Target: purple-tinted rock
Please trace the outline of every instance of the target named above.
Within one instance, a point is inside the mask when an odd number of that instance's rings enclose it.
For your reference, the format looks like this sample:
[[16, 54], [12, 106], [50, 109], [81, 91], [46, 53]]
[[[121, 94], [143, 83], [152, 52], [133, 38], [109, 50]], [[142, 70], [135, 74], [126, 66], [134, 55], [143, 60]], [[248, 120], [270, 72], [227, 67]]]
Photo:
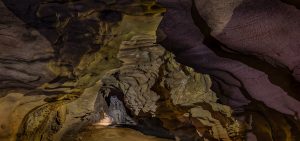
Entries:
[[[228, 103], [233, 106], [247, 104], [248, 100], [260, 101], [269, 107], [275, 109], [280, 112], [290, 115], [294, 115], [300, 112], [300, 102], [290, 96], [280, 87], [271, 83], [266, 73], [251, 67], [237, 60], [220, 56], [214, 51], [215, 49], [204, 44], [205, 37], [199, 27], [195, 25], [195, 22], [191, 14], [192, 2], [188, 0], [182, 1], [170, 1], [171, 2], [162, 0], [160, 2], [164, 6], [169, 7], [166, 12], [159, 28], [161, 30], [168, 36], [161, 44], [168, 49], [174, 52], [178, 61], [186, 65], [188, 65], [201, 72], [210, 74], [214, 78], [224, 84], [221, 85], [223, 91], [229, 95], [232, 102]], [[261, 42], [268, 42], [266, 39]], [[268, 48], [263, 46], [259, 48]], [[233, 40], [232, 44], [236, 43]], [[172, 7], [168, 6], [172, 4]]]

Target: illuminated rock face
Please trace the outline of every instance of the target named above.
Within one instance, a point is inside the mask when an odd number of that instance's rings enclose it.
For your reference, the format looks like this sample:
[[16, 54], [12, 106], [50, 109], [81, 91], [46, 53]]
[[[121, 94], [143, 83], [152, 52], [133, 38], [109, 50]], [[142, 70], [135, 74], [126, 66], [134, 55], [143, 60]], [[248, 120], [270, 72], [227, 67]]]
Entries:
[[160, 65], [163, 63], [161, 56], [164, 52], [163, 48], [161, 48], [155, 44], [155, 40], [154, 33], [152, 33], [152, 36], [148, 35], [147, 36], [143, 35], [134, 36], [130, 41], [123, 41], [120, 47], [120, 50], [118, 54], [118, 58], [123, 61], [123, 65], [118, 69], [112, 71], [110, 75], [105, 76], [102, 81], [105, 85], [111, 87], [115, 87], [121, 90], [125, 95], [124, 101], [135, 115], [137, 115], [141, 112], [154, 114], [156, 110], [157, 106], [157, 102], [159, 99], [159, 95], [152, 90], [151, 89], [157, 80], [157, 77], [159, 70]]
[[[132, 37], [129, 41], [125, 41], [121, 44], [119, 52], [117, 56], [123, 63], [121, 67], [110, 72], [101, 80], [104, 86], [99, 89], [105, 97], [111, 96], [111, 89], [119, 89], [124, 96], [124, 101], [127, 106], [134, 114], [134, 118], [137, 119], [145, 113], [149, 113], [163, 121], [164, 126], [179, 139], [184, 140], [194, 140], [198, 138], [222, 139], [228, 141], [241, 139], [242, 135], [240, 124], [232, 117], [230, 107], [217, 103], [217, 99], [216, 95], [210, 88], [212, 83], [208, 75], [197, 73], [192, 69], [176, 62], [173, 54], [167, 51], [161, 46], [156, 44], [155, 35], [137, 35]], [[178, 131], [184, 127], [184, 123], [194, 128], [189, 131]], [[170, 121], [179, 125], [174, 127], [170, 126]], [[186, 134], [190, 132], [191, 136], [187, 137], [181, 134]], [[227, 120], [223, 123], [221, 120]], [[124, 119], [125, 116], [120, 116]]]
[[124, 128], [105, 128], [97, 129], [90, 128], [92, 129], [87, 129], [80, 133], [78, 136], [77, 140], [95, 141], [171, 141], [173, 140], [159, 138], [150, 136], [144, 135], [142, 133], [132, 129]]
[[[154, 1], [139, 2], [139, 1], [118, 2], [108, 5], [100, 1], [94, 3], [94, 1], [76, 2], [67, 1], [63, 2], [53, 1], [1, 1], [1, 13], [5, 19], [1, 20], [1, 43], [0, 47], [1, 69], [0, 80], [1, 84], [0, 133], [0, 140], [56, 140], [66, 140], [73, 137], [68, 136], [77, 132], [81, 127], [92, 123], [96, 123], [102, 118], [108, 107], [102, 97], [97, 95], [101, 85], [99, 81], [106, 73], [120, 66], [121, 62], [117, 58], [118, 49], [122, 41], [126, 40], [139, 32], [155, 34], [155, 30], [161, 18], [158, 14], [164, 10], [159, 7], [152, 9], [150, 7], [155, 5]], [[11, 33], [11, 38], [5, 35]]]
[[131, 119], [132, 118], [128, 116], [125, 109], [123, 102], [119, 100], [116, 96], [111, 96], [110, 99], [110, 104], [108, 109], [109, 115], [112, 119], [112, 124], [114, 124], [119, 125], [117, 124], [123, 125], [127, 124], [132, 125], [130, 124], [135, 125], [136, 123]]
[[[127, 128], [103, 129], [97, 131], [97, 128], [114, 124], [129, 124], [131, 128], [139, 130], [143, 133], [169, 139], [186, 140], [210, 140], [238, 141], [246, 138], [251, 141], [299, 141], [300, 124], [296, 118], [300, 112], [298, 76], [299, 54], [299, 8], [299, 3], [288, 0], [158, 0], [159, 5], [153, 0], [12, 0], [2, 0], [0, 4], [0, 72], [0, 140], [41, 141], [64, 141], [76, 139], [86, 140], [105, 139], [112, 133], [118, 141], [126, 132], [130, 140], [166, 140], [143, 135], [139, 132]], [[120, 90], [119, 99], [109, 100], [104, 99], [115, 97], [109, 92], [114, 89]]]
[[111, 96], [110, 99], [110, 105], [108, 109], [110, 117], [111, 116], [113, 120], [114, 125], [115, 124], [126, 124], [126, 116], [128, 116], [126, 112], [125, 108], [122, 102], [115, 96]]

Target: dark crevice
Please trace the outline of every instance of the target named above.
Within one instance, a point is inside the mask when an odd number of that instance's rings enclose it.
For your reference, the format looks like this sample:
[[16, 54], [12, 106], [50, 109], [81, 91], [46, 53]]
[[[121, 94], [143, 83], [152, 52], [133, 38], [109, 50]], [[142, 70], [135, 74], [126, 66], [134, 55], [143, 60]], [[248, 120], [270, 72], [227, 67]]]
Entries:
[[[172, 134], [166, 129], [161, 125], [163, 125], [162, 121], [158, 118], [146, 116], [133, 116], [130, 109], [129, 109], [124, 105], [127, 114], [137, 122], [137, 125], [129, 125], [125, 124], [119, 125], [115, 125], [116, 127], [125, 128], [129, 128], [140, 131], [141, 132], [146, 135], [157, 136], [155, 137], [170, 139], [174, 139], [174, 135]], [[110, 98], [111, 96], [115, 96], [121, 101], [124, 103], [124, 94], [122, 91], [117, 88], [114, 88], [110, 89], [109, 97], [105, 97], [105, 100], [108, 106], [110, 105]]]
[[298, 0], [280, 0], [283, 2], [287, 4], [295, 6], [297, 9], [300, 9], [300, 1]]
[[292, 133], [292, 137], [294, 140], [299, 139], [300, 139], [300, 133], [299, 135], [300, 131], [300, 125], [299, 127], [300, 123], [299, 125], [300, 121], [298, 120], [299, 121], [295, 121], [293, 117], [286, 115], [285, 114], [285, 118], [288, 124], [291, 126], [290, 131]]
[[32, 60], [28, 60], [20, 58], [11, 58], [13, 59], [7, 58], [0, 58], [0, 64], [17, 64], [21, 63], [28, 64], [39, 62], [46, 62], [52, 59], [54, 59], [54, 57], [53, 56], [49, 56], [49, 57], [40, 58]]

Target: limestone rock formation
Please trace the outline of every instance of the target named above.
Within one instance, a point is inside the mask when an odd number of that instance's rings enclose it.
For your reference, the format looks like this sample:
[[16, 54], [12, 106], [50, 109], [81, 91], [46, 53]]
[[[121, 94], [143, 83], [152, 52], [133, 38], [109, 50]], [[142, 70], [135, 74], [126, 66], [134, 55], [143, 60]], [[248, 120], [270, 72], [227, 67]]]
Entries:
[[54, 51], [52, 47], [51, 48], [51, 43], [36, 30], [25, 25], [27, 24], [15, 17], [15, 15], [5, 7], [4, 3], [1, 0], [0, 5], [0, 16], [2, 17], [0, 27], [0, 61], [0, 88], [15, 87], [33, 88], [51, 80], [55, 78], [55, 76], [48, 67], [48, 62], [53, 59], [54, 55]]
[[[231, 109], [227, 106], [217, 103], [217, 96], [210, 88], [212, 83], [208, 75], [197, 73], [191, 68], [187, 67], [176, 62], [173, 55], [165, 50], [160, 46], [156, 44], [155, 36], [145, 35], [141, 35], [137, 36], [133, 36], [129, 41], [123, 41], [118, 54], [118, 58], [124, 63], [121, 67], [107, 74], [102, 80], [103, 86], [100, 90], [104, 96], [110, 96], [110, 89], [118, 89], [124, 93], [124, 100], [128, 108], [133, 111], [137, 118], [142, 113], [150, 113], [154, 116], [163, 119], [169, 116], [173, 116], [172, 112], [180, 114], [172, 118], [175, 120], [179, 115], [189, 117], [199, 122], [191, 124], [196, 127], [195, 134], [197, 131], [202, 138], [208, 138], [204, 134], [210, 133], [209, 137], [216, 139], [220, 139], [228, 141], [237, 139], [242, 137], [241, 133], [241, 129], [238, 122], [234, 120], [231, 114]], [[213, 118], [214, 112], [221, 113], [219, 119]], [[169, 109], [172, 113], [165, 113], [161, 111]], [[182, 140], [186, 140], [185, 137], [178, 135], [178, 138]], [[221, 118], [228, 121], [221, 124]], [[165, 107], [163, 106], [169, 102], [169, 107]], [[164, 98], [164, 102], [160, 102], [158, 101]], [[176, 108], [185, 108], [180, 111]]]
[[[298, 141], [300, 137], [299, 115], [300, 111], [299, 84], [299, 2], [290, 0], [93, 0], [1, 0], [0, 6], [0, 141], [29, 141], [114, 140], [124, 139], [125, 132], [129, 140], [145, 140], [218, 141], [239, 141], [244, 140], [257, 141]], [[113, 119], [120, 122], [112, 127]]]
[[[218, 93], [221, 103], [228, 105], [234, 109], [240, 120], [253, 124], [253, 132], [258, 136], [254, 136], [250, 131], [247, 136], [248, 140], [276, 140], [298, 140], [298, 136], [294, 133], [299, 131], [299, 108], [300, 104], [299, 97], [299, 84], [294, 69], [297, 65], [299, 45], [297, 45], [298, 37], [299, 22], [296, 17], [299, 13], [298, 9], [281, 1], [271, 1], [267, 0], [263, 1], [248, 0], [244, 1], [222, 1], [214, 0], [210, 1], [200, 0], [190, 0], [176, 1], [160, 0], [159, 3], [168, 8], [158, 30], [158, 36], [161, 36], [160, 44], [175, 54], [177, 61], [193, 68], [198, 72], [210, 74], [213, 82], [213, 90]], [[272, 123], [275, 115], [283, 115], [275, 120], [286, 124], [280, 128], [276, 127], [276, 124]], [[263, 128], [258, 124], [269, 124]], [[264, 113], [264, 118], [257, 113]], [[254, 119], [250, 123], [249, 119]], [[283, 137], [277, 137], [278, 134]], [[275, 128], [279, 130], [271, 130]], [[272, 136], [277, 136], [273, 139]]]
[[138, 115], [140, 111], [154, 113], [157, 107], [156, 103], [159, 99], [159, 95], [152, 91], [151, 88], [156, 81], [160, 66], [163, 62], [160, 57], [164, 53], [163, 49], [154, 44], [156, 39], [152, 36], [135, 36], [129, 41], [124, 41], [121, 45], [120, 50], [118, 54], [118, 58], [124, 62], [123, 66], [119, 69], [115, 71], [110, 75], [102, 80], [104, 85], [111, 88], [115, 87], [123, 91], [125, 95], [125, 102], [136, 115]]
[[112, 120], [112, 123], [110, 124], [125, 125], [123, 124], [132, 125], [136, 125], [136, 124], [128, 115], [124, 106], [124, 104], [123, 102], [119, 100], [117, 96], [111, 96], [110, 99], [110, 104], [108, 109], [108, 113]]
[[[161, 8], [154, 9], [146, 8], [156, 4], [153, 2], [118, 2], [107, 5], [99, 1], [95, 3], [90, 1], [75, 3], [68, 1], [61, 2], [57, 1], [1, 1], [1, 16], [4, 17], [1, 21], [1, 43], [0, 47], [1, 69], [0, 85], [1, 89], [0, 112], [1, 117], [0, 120], [0, 140], [14, 141], [15, 140], [67, 140], [72, 139], [74, 134], [84, 126], [88, 124], [94, 123], [103, 118], [103, 113], [107, 106], [104, 100], [97, 95], [101, 84], [98, 82], [103, 75], [120, 65], [120, 61], [116, 58], [120, 43], [135, 34], [134, 31], [138, 33], [141, 27], [150, 27], [145, 31], [155, 33], [155, 27], [151, 22], [154, 22], [158, 25], [160, 17], [153, 21], [152, 16], [143, 16], [144, 14], [153, 15], [164, 10]], [[141, 23], [136, 24], [133, 21], [140, 18]], [[124, 20], [123, 24], [119, 23]]]

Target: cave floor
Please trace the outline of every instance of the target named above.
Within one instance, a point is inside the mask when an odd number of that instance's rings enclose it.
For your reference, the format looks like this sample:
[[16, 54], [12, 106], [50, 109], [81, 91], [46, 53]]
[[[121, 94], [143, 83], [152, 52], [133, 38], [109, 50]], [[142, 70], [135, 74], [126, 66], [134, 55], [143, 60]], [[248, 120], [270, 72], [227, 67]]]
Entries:
[[90, 126], [86, 128], [79, 133], [76, 138], [75, 141], [172, 141], [168, 139], [166, 139], [160, 138], [152, 136], [145, 135], [142, 133], [138, 131], [128, 128], [110, 128], [102, 126]]

